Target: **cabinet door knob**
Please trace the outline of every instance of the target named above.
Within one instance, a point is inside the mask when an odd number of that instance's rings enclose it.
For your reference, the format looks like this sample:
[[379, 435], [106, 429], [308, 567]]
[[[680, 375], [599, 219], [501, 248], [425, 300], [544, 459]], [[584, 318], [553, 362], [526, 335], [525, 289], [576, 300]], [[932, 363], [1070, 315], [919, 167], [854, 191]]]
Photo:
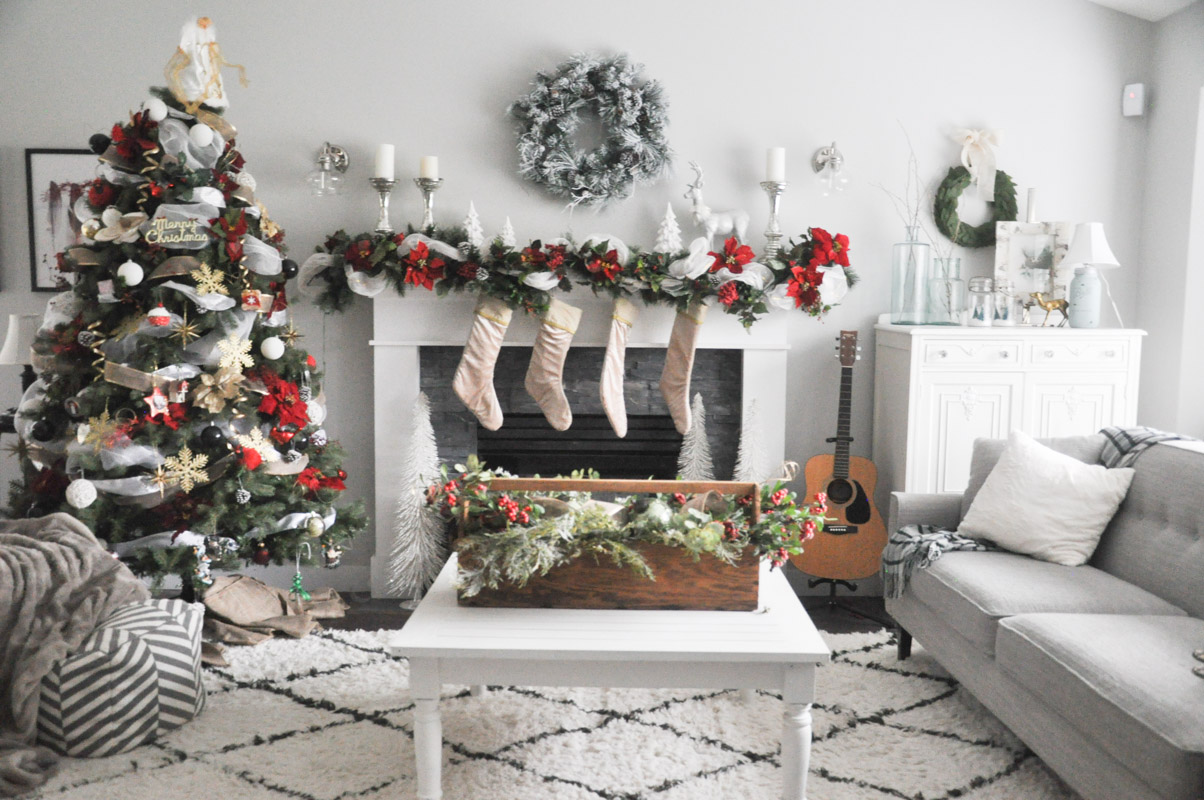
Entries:
[[1044, 357], [1047, 358], [1053, 358], [1054, 356], [1054, 351], [1050, 350], [1046, 350], [1045, 352], [1044, 350]]
[[1006, 350], [1001, 350], [1000, 353], [1000, 357], [1004, 359], [1008, 359], [1010, 356], [1010, 352]]
[[1107, 350], [1104, 354], [1107, 359], [1115, 358], [1117, 354], [1115, 350]]
[[937, 357], [943, 359], [948, 356], [948, 352], [942, 349], [936, 352]]

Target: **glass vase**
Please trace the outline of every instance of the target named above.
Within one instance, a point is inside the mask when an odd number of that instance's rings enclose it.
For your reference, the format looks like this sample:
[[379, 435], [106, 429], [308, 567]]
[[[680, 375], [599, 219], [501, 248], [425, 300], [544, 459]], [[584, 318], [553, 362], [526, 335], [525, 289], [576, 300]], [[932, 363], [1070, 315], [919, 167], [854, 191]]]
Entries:
[[891, 324], [924, 324], [927, 287], [930, 257], [930, 245], [919, 240], [919, 226], [907, 226], [907, 241], [895, 244], [893, 248], [892, 269]]
[[926, 324], [935, 325], [963, 325], [966, 311], [967, 299], [966, 286], [960, 275], [961, 259], [957, 257], [933, 258], [928, 283], [928, 291], [925, 315]]

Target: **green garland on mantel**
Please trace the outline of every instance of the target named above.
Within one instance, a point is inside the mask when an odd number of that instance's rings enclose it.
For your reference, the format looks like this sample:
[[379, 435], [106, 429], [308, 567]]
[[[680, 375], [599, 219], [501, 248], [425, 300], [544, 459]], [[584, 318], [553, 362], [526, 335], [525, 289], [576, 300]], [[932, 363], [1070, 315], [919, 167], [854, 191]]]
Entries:
[[935, 193], [934, 216], [938, 230], [955, 244], [970, 248], [980, 248], [994, 245], [996, 240], [995, 229], [997, 221], [1016, 221], [1018, 212], [1016, 189], [1013, 179], [1001, 170], [996, 171], [994, 202], [989, 204], [992, 210], [992, 219], [977, 226], [971, 226], [962, 222], [958, 215], [958, 202], [962, 192], [971, 184], [971, 175], [964, 166], [956, 166], [951, 168]]

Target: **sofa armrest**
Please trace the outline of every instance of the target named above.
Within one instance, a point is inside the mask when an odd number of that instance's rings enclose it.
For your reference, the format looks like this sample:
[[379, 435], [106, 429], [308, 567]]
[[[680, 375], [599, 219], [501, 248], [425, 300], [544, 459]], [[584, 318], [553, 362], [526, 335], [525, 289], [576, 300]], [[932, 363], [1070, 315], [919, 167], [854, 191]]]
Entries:
[[955, 530], [960, 523], [961, 501], [963, 496], [959, 493], [921, 493], [891, 492], [888, 520], [888, 535], [904, 525], [915, 524], [926, 524]]

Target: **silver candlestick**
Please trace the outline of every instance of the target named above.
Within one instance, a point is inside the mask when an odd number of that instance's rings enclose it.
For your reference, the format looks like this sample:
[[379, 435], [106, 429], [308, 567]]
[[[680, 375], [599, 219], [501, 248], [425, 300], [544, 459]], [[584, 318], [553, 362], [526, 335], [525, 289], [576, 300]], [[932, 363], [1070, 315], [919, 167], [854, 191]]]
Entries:
[[374, 233], [391, 234], [393, 230], [389, 218], [389, 202], [390, 194], [397, 182], [397, 180], [374, 177], [369, 181], [378, 193], [379, 201], [379, 214]]
[[766, 191], [770, 202], [770, 212], [768, 224], [764, 234], [767, 241], [764, 254], [766, 258], [776, 257], [781, 250], [782, 233], [779, 221], [779, 212], [780, 198], [788, 184], [784, 181], [765, 181], [760, 183], [761, 188]]
[[434, 227], [433, 204], [434, 192], [439, 188], [443, 181], [441, 178], [420, 178], [414, 179], [415, 183], [419, 188], [423, 196], [424, 208], [424, 213], [422, 225], [422, 229], [426, 230]]

